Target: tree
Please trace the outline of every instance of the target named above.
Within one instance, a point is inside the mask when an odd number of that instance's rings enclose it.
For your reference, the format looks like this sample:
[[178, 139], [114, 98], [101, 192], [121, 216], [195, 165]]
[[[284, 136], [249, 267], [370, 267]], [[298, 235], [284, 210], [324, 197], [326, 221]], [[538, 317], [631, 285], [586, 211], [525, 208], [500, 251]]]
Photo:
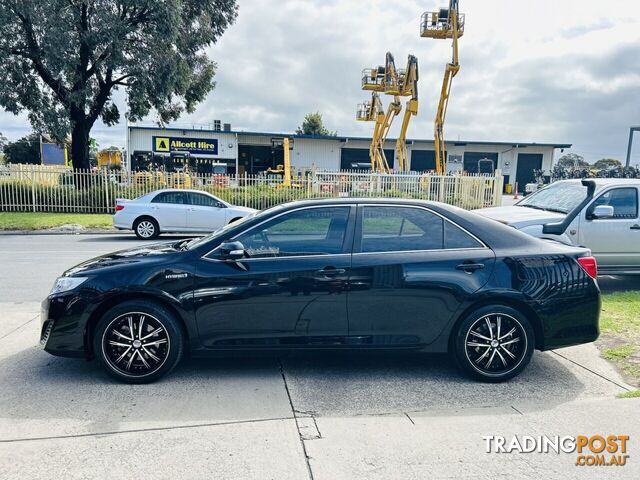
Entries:
[[4, 164], [5, 162], [4, 149], [8, 141], [6, 137], [0, 132], [0, 164]]
[[337, 132], [326, 129], [323, 123], [322, 114], [317, 112], [313, 113], [310, 113], [306, 115], [301, 126], [297, 128], [296, 132], [297, 134], [312, 135], [333, 136], [337, 136]]
[[569, 153], [562, 155], [558, 160], [557, 164], [563, 167], [568, 168], [578, 167], [583, 168], [589, 166], [588, 162], [585, 161], [583, 156], [575, 153]]
[[13, 142], [10, 142], [4, 147], [5, 163], [22, 164], [41, 164], [40, 153], [40, 135], [37, 133], [32, 133]]
[[120, 112], [112, 100], [113, 92], [119, 88], [127, 89], [127, 117], [132, 121], [138, 121], [154, 110], [161, 124], [177, 119], [185, 111], [191, 113], [214, 87], [215, 63], [206, 56], [204, 48], [216, 42], [237, 16], [236, 0], [46, 0], [1, 0], [0, 5], [0, 70], [3, 74], [0, 84], [0, 106], [15, 114], [27, 110], [30, 121], [36, 131], [46, 131], [61, 143], [71, 131], [72, 143], [71, 157], [75, 168], [89, 168], [89, 137], [91, 129], [99, 117], [108, 127], [120, 122]]
[[613, 167], [618, 167], [622, 166], [622, 164], [619, 160], [611, 158], [604, 158], [595, 162], [593, 166], [597, 169], [607, 169]]

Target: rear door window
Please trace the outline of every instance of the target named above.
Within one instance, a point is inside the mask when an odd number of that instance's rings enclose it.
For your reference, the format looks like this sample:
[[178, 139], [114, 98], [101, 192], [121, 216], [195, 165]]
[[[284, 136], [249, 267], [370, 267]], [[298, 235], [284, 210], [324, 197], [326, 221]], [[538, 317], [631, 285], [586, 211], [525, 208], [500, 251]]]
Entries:
[[408, 207], [367, 206], [363, 207], [362, 226], [361, 249], [362, 253], [380, 252], [393, 252], [442, 249], [444, 244], [444, 220], [437, 215], [424, 209]]

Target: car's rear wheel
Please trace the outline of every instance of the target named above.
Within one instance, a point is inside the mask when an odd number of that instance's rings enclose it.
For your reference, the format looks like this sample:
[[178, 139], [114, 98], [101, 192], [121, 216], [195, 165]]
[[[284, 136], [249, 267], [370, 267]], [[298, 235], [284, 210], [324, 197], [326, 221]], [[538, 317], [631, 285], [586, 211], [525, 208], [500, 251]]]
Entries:
[[159, 226], [156, 220], [150, 217], [143, 217], [136, 220], [134, 224], [134, 231], [137, 237], [140, 239], [146, 240], [153, 239], [159, 236], [160, 232], [159, 230]]
[[533, 329], [526, 316], [513, 308], [501, 305], [489, 305], [474, 311], [461, 322], [456, 333], [453, 346], [458, 363], [467, 374], [478, 380], [489, 382], [501, 382], [517, 376], [528, 364], [532, 356], [535, 342]]
[[180, 326], [172, 313], [162, 306], [152, 302], [140, 300], [123, 302], [106, 312], [99, 322], [95, 331], [93, 342], [94, 351], [109, 374], [121, 381], [129, 383], [148, 383], [154, 381], [170, 372], [179, 362], [184, 350], [184, 335]]

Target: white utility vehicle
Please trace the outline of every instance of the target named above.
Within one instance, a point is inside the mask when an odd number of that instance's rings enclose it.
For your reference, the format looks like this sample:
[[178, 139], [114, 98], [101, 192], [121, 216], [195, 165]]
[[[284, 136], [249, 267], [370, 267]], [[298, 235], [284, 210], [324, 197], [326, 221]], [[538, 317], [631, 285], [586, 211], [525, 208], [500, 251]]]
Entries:
[[536, 237], [552, 239], [566, 244], [590, 248], [597, 260], [599, 274], [640, 274], [640, 236], [639, 201], [640, 179], [597, 178], [593, 179], [559, 181], [551, 184], [526, 197], [513, 206], [496, 207], [474, 210], [479, 214], [496, 220]]

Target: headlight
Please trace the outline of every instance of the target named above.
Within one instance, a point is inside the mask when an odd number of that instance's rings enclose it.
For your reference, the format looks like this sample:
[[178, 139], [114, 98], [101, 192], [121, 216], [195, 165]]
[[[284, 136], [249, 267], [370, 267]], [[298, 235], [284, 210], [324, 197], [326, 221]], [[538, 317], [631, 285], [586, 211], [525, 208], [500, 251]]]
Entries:
[[53, 294], [65, 292], [74, 289], [80, 285], [88, 279], [88, 277], [60, 277], [56, 279], [50, 294]]

